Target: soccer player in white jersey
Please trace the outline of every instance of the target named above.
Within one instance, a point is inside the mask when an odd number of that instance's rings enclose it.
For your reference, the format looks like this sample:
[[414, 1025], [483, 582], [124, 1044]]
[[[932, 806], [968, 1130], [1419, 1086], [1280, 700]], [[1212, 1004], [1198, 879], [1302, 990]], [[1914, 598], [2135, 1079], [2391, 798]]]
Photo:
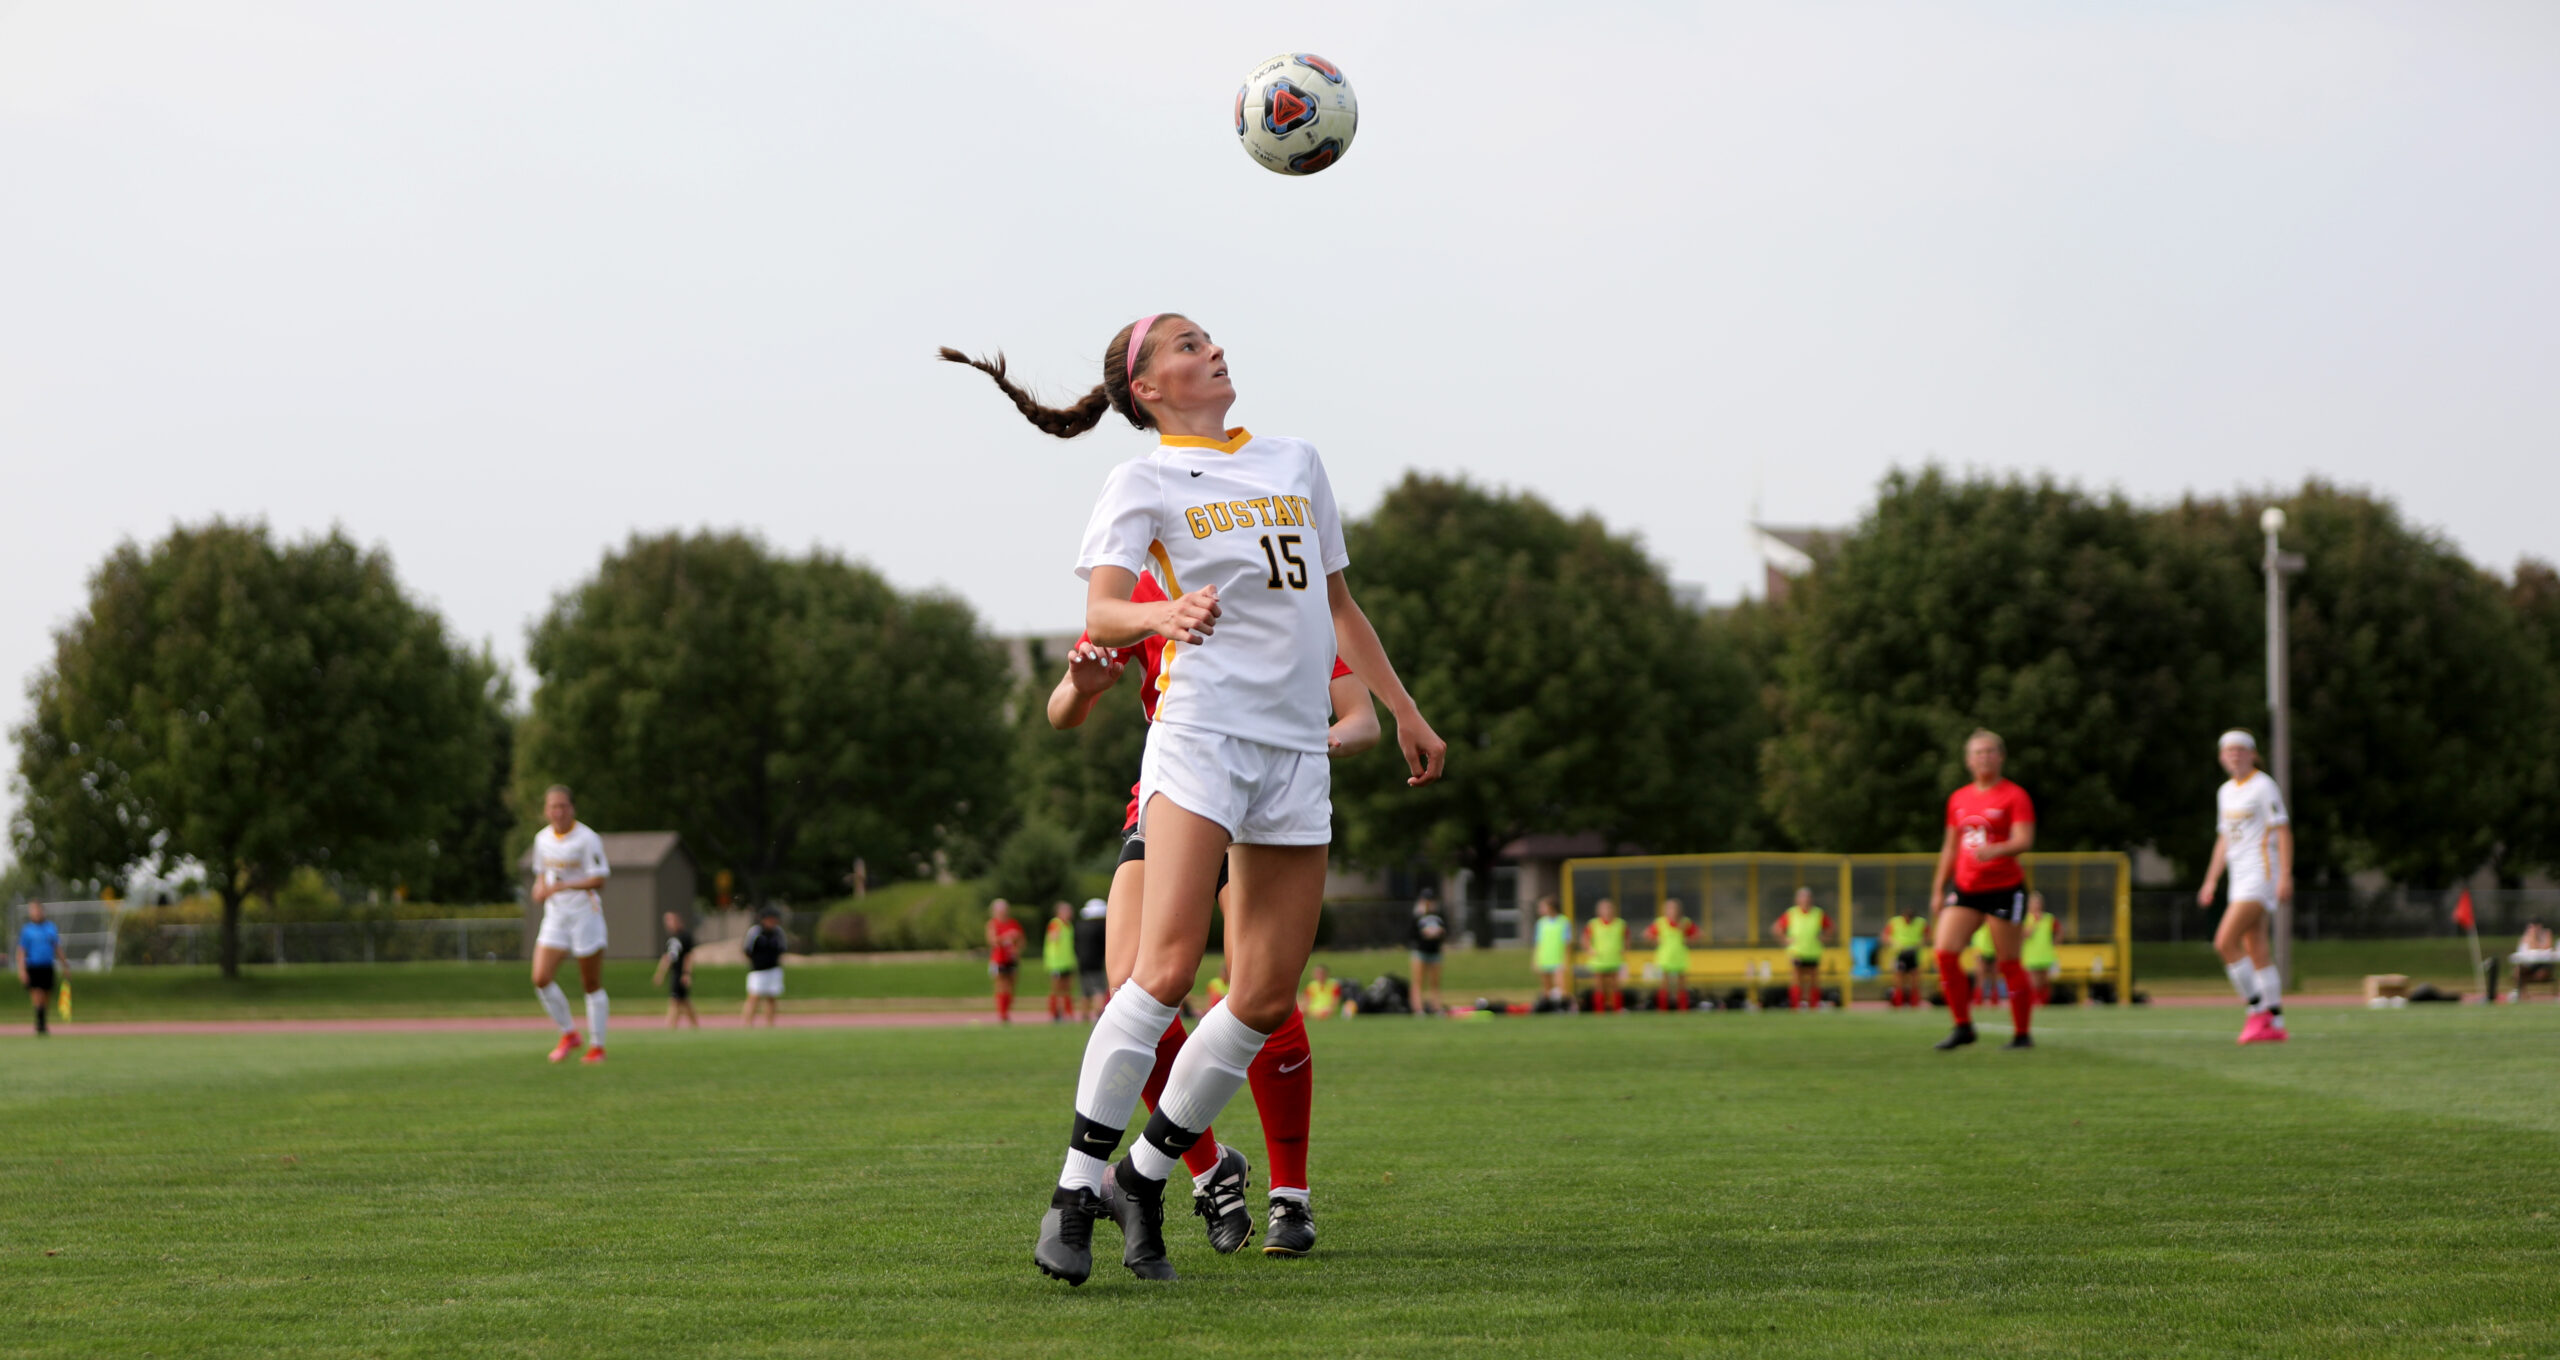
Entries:
[[2278, 904], [2292, 898], [2293, 836], [2283, 799], [2272, 778], [2257, 769], [2257, 743], [2249, 732], [2234, 728], [2219, 739], [2219, 761], [2231, 778], [2218, 789], [2218, 834], [2198, 897], [2199, 906], [2211, 907], [2218, 878], [2229, 871], [2228, 903], [2214, 941], [2236, 991], [2249, 1010], [2237, 1043], [2283, 1042], [2287, 1037], [2281, 1007], [2281, 976], [2271, 959], [2270, 922]]
[[[1110, 409], [1162, 439], [1156, 450], [1113, 469], [1089, 523], [1076, 568], [1087, 583], [1086, 631], [1093, 645], [1121, 648], [1151, 634], [1166, 639], [1157, 710], [1141, 767], [1141, 831], [1149, 847], [1137, 956], [1130, 975], [1095, 1024], [1082, 1063], [1066, 1160], [1035, 1243], [1035, 1265], [1072, 1285], [1090, 1276], [1092, 1220], [1108, 1214], [1124, 1231], [1124, 1265], [1142, 1279], [1173, 1279], [1162, 1233], [1163, 1192], [1180, 1159], [1236, 1091], [1269, 1033], [1291, 1015], [1319, 915], [1330, 841], [1329, 684], [1336, 652], [1393, 714], [1414, 786], [1439, 778], [1447, 749], [1423, 718], [1349, 590], [1340, 518], [1321, 458], [1303, 440], [1257, 437], [1224, 424], [1235, 397], [1224, 352], [1195, 321], [1165, 313], [1134, 321], [1105, 348], [1103, 383], [1071, 409], [1044, 408], [1004, 378], [1002, 361], [980, 364], [1039, 429], [1064, 438], [1087, 431]], [[1225, 929], [1232, 986], [1186, 1041], [1155, 1113], [1125, 1159], [1111, 1164], [1164, 1031], [1190, 989], [1204, 951], [1221, 862], [1232, 868]], [[1139, 572], [1152, 566], [1170, 599], [1145, 604], [1131, 600]]]
[[533, 900], [545, 908], [534, 951], [531, 980], [545, 1010], [562, 1034], [549, 1056], [555, 1064], [577, 1053], [581, 1040], [567, 998], [554, 979], [564, 958], [574, 957], [585, 993], [588, 1030], [585, 1064], [604, 1061], [609, 1002], [603, 987], [602, 964], [607, 935], [600, 894], [610, 872], [600, 835], [577, 821], [571, 790], [556, 784], [545, 793], [545, 817], [548, 824], [537, 834], [533, 848]]

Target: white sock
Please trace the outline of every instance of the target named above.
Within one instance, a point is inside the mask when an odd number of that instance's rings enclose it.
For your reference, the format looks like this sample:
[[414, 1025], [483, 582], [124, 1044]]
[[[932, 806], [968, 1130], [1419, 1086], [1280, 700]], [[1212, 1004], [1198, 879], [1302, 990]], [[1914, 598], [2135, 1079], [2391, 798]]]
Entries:
[[[1247, 1070], [1269, 1036], [1236, 1020], [1223, 999], [1202, 1018], [1173, 1064], [1156, 1113], [1179, 1129], [1195, 1134], [1209, 1127], [1247, 1078]], [[1168, 1179], [1181, 1159], [1142, 1137], [1131, 1149], [1131, 1163], [1138, 1174], [1156, 1180]]]
[[[2277, 1014], [2281, 1007], [2281, 975], [2273, 964], [2256, 969], [2256, 982], [2261, 1010]], [[2280, 1013], [2274, 1017], [2281, 1023]]]
[[585, 1002], [590, 1033], [589, 1040], [591, 1046], [601, 1048], [605, 1046], [609, 1006], [607, 994], [600, 989], [586, 993]]
[[2246, 958], [2226, 964], [2226, 973], [2239, 996], [2253, 1013], [2261, 1009], [2254, 967]]
[[[1155, 1050], [1177, 1011], [1134, 985], [1120, 986], [1092, 1026], [1082, 1064], [1075, 1107], [1077, 1121], [1058, 1182], [1064, 1188], [1100, 1191], [1107, 1158], [1117, 1147], [1117, 1133], [1125, 1130], [1154, 1061]], [[1078, 1135], [1092, 1133], [1091, 1147], [1078, 1146]], [[1113, 1138], [1107, 1148], [1098, 1141], [1106, 1132]]]
[[1205, 1190], [1209, 1182], [1218, 1174], [1219, 1166], [1213, 1164], [1209, 1170], [1192, 1177], [1192, 1182], [1196, 1190]]
[[1309, 1192], [1306, 1188], [1286, 1187], [1274, 1187], [1268, 1192], [1267, 1199], [1285, 1199], [1294, 1200], [1302, 1205], [1308, 1204], [1310, 1200]]
[[559, 1030], [565, 1034], [574, 1032], [576, 1028], [568, 1001], [563, 991], [555, 981], [536, 988], [537, 996], [544, 1008]]

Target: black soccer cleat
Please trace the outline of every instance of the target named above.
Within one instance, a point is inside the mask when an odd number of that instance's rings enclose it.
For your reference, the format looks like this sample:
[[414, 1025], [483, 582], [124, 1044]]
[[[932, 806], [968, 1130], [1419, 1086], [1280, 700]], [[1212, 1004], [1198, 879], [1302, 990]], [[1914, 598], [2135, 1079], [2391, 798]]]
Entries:
[[1974, 1026], [1969, 1022], [1956, 1024], [1949, 1034], [1934, 1046], [1939, 1051], [1949, 1051], [1976, 1043], [1977, 1037]]
[[2004, 1051], [2031, 1049], [2035, 1046], [2029, 1033], [2019, 1032], [2013, 1035], [2012, 1039], [2002, 1046]]
[[1316, 1234], [1309, 1205], [1302, 1199], [1275, 1196], [1268, 1200], [1269, 1220], [1261, 1251], [1268, 1257], [1303, 1257], [1310, 1253], [1315, 1245]]
[[1178, 1278], [1167, 1257], [1163, 1229], [1163, 1200], [1166, 1182], [1149, 1180], [1137, 1174], [1127, 1158], [1105, 1171], [1102, 1207], [1120, 1226], [1124, 1235], [1124, 1265], [1141, 1280], [1170, 1281]]
[[1043, 1215], [1033, 1261], [1043, 1274], [1076, 1287], [1090, 1278], [1092, 1263], [1091, 1242], [1094, 1220], [1108, 1212], [1101, 1198], [1092, 1192], [1060, 1186], [1054, 1191], [1051, 1208]]
[[1250, 1165], [1240, 1151], [1230, 1145], [1222, 1147], [1220, 1158], [1205, 1188], [1195, 1189], [1193, 1213], [1204, 1219], [1210, 1246], [1218, 1254], [1230, 1254], [1241, 1248], [1252, 1234], [1252, 1222], [1246, 1203], [1246, 1191], [1250, 1184]]

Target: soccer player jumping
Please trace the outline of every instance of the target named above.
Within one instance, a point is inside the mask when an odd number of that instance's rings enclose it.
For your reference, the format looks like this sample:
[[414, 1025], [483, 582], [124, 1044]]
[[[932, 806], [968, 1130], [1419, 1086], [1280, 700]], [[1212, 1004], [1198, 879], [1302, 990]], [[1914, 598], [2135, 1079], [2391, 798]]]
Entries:
[[2234, 728], [2219, 739], [2219, 761], [2231, 778], [2218, 789], [2218, 835], [2198, 897], [2199, 906], [2210, 908], [2220, 876], [2229, 871], [2229, 901], [2214, 940], [2236, 992], [2249, 1010], [2237, 1043], [2285, 1042], [2287, 1035], [2281, 1010], [2281, 975], [2272, 962], [2269, 919], [2276, 904], [2292, 898], [2293, 835], [2284, 801], [2272, 778], [2257, 769], [2257, 745], [2251, 733]]
[[2015, 1034], [2004, 1049], [2031, 1049], [2030, 1024], [2034, 995], [2020, 960], [2020, 924], [2026, 913], [2024, 874], [2017, 857], [2033, 848], [2035, 828], [2034, 808], [2025, 790], [2002, 777], [2006, 745], [1996, 733], [1977, 729], [1966, 742], [1965, 760], [1973, 779], [1948, 797], [1944, 841], [1932, 878], [1931, 901], [1941, 903], [1935, 942], [1936, 958], [1954, 1027], [1935, 1047], [1944, 1052], [1977, 1042], [1971, 1018], [1972, 984], [1962, 965], [1962, 951], [1977, 928], [1988, 927], [2001, 975], [2008, 987]]

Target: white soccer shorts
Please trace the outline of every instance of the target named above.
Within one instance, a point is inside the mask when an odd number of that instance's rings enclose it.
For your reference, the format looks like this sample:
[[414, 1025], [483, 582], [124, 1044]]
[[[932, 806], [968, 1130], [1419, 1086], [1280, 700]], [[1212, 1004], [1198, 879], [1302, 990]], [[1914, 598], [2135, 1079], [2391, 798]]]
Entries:
[[746, 983], [747, 995], [752, 998], [781, 998], [784, 990], [784, 970], [779, 967], [768, 969], [752, 970], [747, 974]]
[[2263, 869], [2253, 864], [2245, 867], [2236, 864], [2230, 867], [2227, 902], [2234, 904], [2245, 902], [2256, 902], [2271, 910], [2276, 906], [2272, 882]]
[[558, 906], [546, 903], [544, 919], [537, 937], [537, 946], [559, 949], [581, 958], [600, 953], [607, 946], [607, 929], [601, 909], [585, 906]]
[[1234, 843], [1288, 846], [1329, 845], [1331, 836], [1330, 763], [1325, 753], [1295, 751], [1201, 730], [1158, 722], [1149, 729], [1141, 771], [1139, 836], [1145, 836], [1146, 807], [1156, 794], [1227, 829]]

